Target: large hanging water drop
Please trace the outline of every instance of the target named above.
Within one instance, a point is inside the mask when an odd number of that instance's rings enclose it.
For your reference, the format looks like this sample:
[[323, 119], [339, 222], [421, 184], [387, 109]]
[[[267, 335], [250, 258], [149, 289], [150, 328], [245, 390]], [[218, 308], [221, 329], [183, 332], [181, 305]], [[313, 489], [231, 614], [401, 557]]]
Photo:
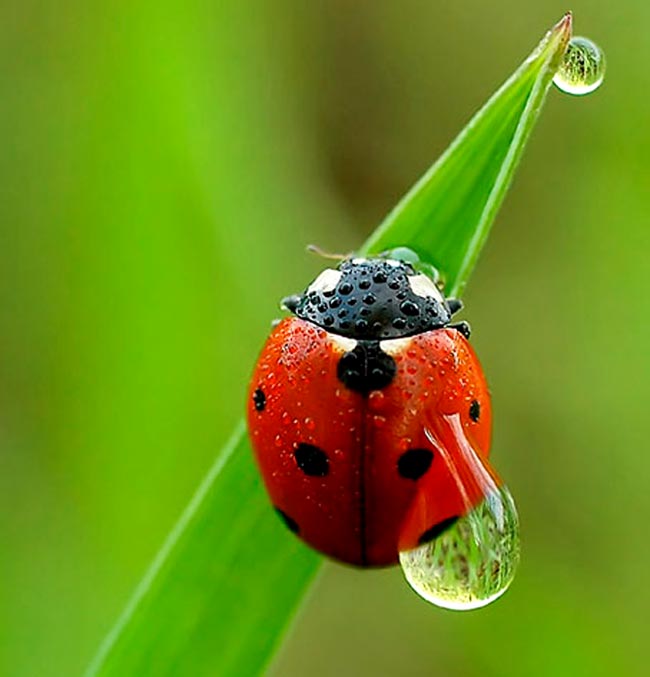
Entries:
[[[440, 607], [456, 610], [471, 610], [487, 605], [502, 595], [513, 581], [520, 557], [518, 517], [513, 498], [470, 437], [458, 414], [446, 415], [438, 415], [431, 429], [425, 429], [425, 434], [448, 471], [451, 482], [445, 493], [449, 506], [454, 505], [457, 512], [444, 518], [436, 525], [422, 534], [419, 546], [401, 549], [399, 556], [401, 566], [408, 583], [423, 598]], [[414, 513], [417, 517], [418, 502], [416, 497]]]
[[471, 610], [487, 605], [502, 595], [513, 581], [519, 559], [519, 534], [517, 513], [511, 493], [503, 486], [490, 491], [484, 500], [467, 514], [457, 520], [437, 538], [414, 549], [400, 553], [400, 563], [408, 583], [423, 598], [440, 607], [456, 610]]
[[569, 42], [561, 65], [553, 80], [554, 84], [562, 91], [573, 95], [584, 95], [594, 91], [602, 84], [605, 72], [605, 57], [603, 51], [592, 41], [583, 37], [573, 37]]

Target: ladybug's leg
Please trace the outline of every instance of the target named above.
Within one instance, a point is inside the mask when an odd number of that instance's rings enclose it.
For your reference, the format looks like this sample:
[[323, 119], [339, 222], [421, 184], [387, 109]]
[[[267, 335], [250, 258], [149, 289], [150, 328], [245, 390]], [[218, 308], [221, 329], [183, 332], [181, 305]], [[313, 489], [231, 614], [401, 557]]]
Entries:
[[291, 312], [295, 312], [301, 300], [301, 295], [292, 295], [282, 299], [280, 305], [281, 309], [290, 311]]
[[446, 325], [450, 328], [458, 330], [466, 339], [469, 339], [471, 334], [471, 328], [468, 322], [462, 321], [454, 324]]
[[463, 308], [463, 304], [461, 300], [455, 298], [447, 299], [447, 304], [449, 308], [450, 312], [452, 316], [458, 312]]

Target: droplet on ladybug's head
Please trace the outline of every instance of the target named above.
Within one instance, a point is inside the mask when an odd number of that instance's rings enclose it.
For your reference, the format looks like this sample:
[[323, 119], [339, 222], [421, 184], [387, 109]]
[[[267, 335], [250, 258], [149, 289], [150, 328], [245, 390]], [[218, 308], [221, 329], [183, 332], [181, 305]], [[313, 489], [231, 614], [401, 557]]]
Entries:
[[420, 307], [415, 303], [408, 300], [404, 300], [400, 305], [400, 311], [406, 315], [411, 316], [416, 316], [420, 314]]
[[[359, 340], [382, 340], [414, 335], [445, 326], [450, 320], [450, 310], [444, 297], [432, 279], [414, 269], [411, 263], [382, 257], [372, 258], [354, 258], [343, 261], [337, 269], [326, 269], [309, 286], [304, 293], [285, 302], [285, 306], [299, 317], [337, 334]], [[348, 311], [346, 315], [330, 313], [330, 309], [340, 307], [344, 302]]]

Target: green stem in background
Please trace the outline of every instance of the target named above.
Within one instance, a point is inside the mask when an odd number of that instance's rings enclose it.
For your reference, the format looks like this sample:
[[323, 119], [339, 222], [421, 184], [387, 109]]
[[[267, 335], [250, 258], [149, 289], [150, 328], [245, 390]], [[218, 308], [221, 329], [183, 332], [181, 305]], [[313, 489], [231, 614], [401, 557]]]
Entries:
[[[318, 568], [320, 558], [285, 531], [269, 505], [255, 467], [244, 429], [240, 423], [147, 572], [113, 629], [109, 632], [87, 671], [87, 676], [236, 675], [259, 674], [269, 662]], [[473, 269], [571, 36], [571, 15], [566, 15], [543, 39], [533, 53], [466, 126], [449, 148], [390, 214], [360, 250], [366, 255], [407, 245], [443, 273], [449, 294], [459, 294]]]

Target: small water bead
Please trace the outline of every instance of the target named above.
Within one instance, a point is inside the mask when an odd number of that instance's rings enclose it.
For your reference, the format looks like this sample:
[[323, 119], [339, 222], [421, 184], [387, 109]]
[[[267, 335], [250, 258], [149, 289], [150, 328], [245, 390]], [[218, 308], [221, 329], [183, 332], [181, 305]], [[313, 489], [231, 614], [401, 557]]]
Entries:
[[308, 417], [304, 419], [304, 424], [307, 429], [311, 431], [315, 430], [316, 426], [315, 421], [311, 418]]
[[371, 391], [368, 397], [368, 403], [371, 408], [378, 408], [382, 406], [385, 402], [385, 394], [380, 390]]
[[376, 427], [380, 428], [384, 427], [386, 423], [386, 419], [384, 416], [376, 415], [373, 418], [373, 422], [375, 426]]
[[480, 504], [458, 520], [437, 538], [414, 549], [400, 553], [400, 563], [407, 581], [420, 596], [437, 606], [453, 610], [471, 610], [485, 606], [500, 597], [508, 588], [514, 577], [519, 560], [519, 533], [517, 512], [511, 495], [506, 486], [492, 489]]
[[574, 95], [584, 95], [594, 91], [603, 83], [606, 65], [604, 53], [593, 41], [583, 37], [574, 37], [569, 42], [561, 65], [553, 80], [554, 84], [562, 91]]

